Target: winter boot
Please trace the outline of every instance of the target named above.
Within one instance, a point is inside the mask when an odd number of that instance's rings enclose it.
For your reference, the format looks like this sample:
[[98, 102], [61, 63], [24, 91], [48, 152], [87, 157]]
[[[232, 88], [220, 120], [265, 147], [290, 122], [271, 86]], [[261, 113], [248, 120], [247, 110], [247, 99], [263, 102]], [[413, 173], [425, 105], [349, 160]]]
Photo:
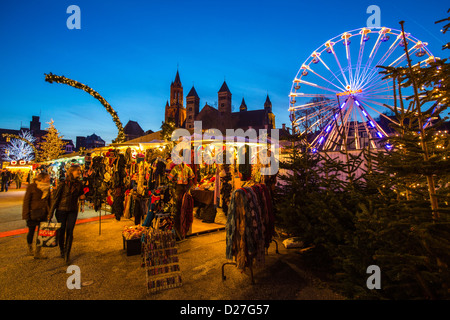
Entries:
[[47, 256], [42, 255], [41, 252], [41, 248], [43, 247], [39, 246], [36, 246], [35, 254], [34, 255], [34, 259], [47, 259]]
[[67, 265], [71, 264], [70, 263], [70, 254], [72, 243], [72, 237], [67, 237], [66, 240], [64, 252], [64, 258]]
[[33, 248], [32, 244], [28, 244], [28, 250], [27, 255], [30, 256], [34, 256]]

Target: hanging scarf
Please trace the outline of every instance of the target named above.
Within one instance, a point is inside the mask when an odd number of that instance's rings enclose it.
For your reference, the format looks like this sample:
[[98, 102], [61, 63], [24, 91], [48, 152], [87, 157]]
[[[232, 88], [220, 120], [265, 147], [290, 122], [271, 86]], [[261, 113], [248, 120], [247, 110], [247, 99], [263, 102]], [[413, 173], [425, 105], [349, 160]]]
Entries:
[[50, 183], [40, 182], [41, 181], [36, 181], [37, 188], [42, 191], [43, 194], [42, 195], [41, 199], [42, 199], [46, 198], [49, 192], [50, 187]]

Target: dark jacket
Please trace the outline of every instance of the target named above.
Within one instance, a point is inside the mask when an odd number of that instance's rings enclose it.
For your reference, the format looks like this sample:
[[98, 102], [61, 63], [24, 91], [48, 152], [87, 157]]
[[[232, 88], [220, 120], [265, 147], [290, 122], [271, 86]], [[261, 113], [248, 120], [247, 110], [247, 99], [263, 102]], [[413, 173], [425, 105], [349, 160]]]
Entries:
[[78, 200], [80, 196], [84, 194], [83, 183], [78, 180], [73, 181], [61, 181], [57, 188], [55, 192], [54, 199], [50, 212], [51, 216], [55, 210], [60, 211], [65, 211], [78, 212]]
[[45, 198], [41, 200], [43, 193], [38, 187], [36, 183], [33, 183], [28, 186], [24, 197], [22, 215], [23, 220], [44, 221], [48, 218], [47, 217], [51, 203], [51, 195], [50, 190]]

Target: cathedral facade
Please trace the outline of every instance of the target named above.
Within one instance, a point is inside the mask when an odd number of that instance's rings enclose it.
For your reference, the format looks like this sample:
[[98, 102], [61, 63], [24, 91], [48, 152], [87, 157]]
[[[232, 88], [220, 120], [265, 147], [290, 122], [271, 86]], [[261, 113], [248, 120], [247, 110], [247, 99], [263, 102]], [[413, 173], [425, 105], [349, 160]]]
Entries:
[[183, 89], [178, 70], [175, 77], [170, 87], [170, 104], [168, 100], [165, 109], [165, 121], [174, 121], [176, 128], [184, 128], [192, 131], [194, 128], [194, 121], [201, 121], [203, 130], [214, 128], [219, 129], [224, 135], [227, 129], [241, 129], [245, 130], [252, 128], [258, 131], [260, 129], [270, 129], [275, 128], [275, 116], [272, 112], [272, 104], [267, 94], [263, 109], [255, 110], [248, 110], [243, 97], [238, 112], [232, 112], [232, 94], [228, 87], [226, 82], [224, 81], [218, 92], [218, 105], [216, 109], [206, 103], [200, 111], [200, 99], [193, 85], [186, 97], [186, 106], [184, 106]]

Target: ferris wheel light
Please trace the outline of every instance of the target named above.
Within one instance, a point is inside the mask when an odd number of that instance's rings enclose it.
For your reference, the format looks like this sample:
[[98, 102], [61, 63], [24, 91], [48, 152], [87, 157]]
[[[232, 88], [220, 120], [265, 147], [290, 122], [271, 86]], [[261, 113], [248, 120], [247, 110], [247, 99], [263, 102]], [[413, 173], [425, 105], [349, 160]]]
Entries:
[[351, 37], [351, 34], [347, 32], [345, 32], [341, 37], [341, 38], [346, 40]]
[[360, 34], [367, 34], [371, 32], [371, 30], [367, 28], [362, 28], [360, 32]]
[[327, 41], [325, 44], [326, 48], [327, 46], [326, 52], [329, 53], [333, 53], [333, 51], [332, 47], [333, 47], [335, 43], [330, 41]]
[[378, 131], [377, 134], [378, 137], [381, 138], [383, 137], [381, 133], [381, 132]]
[[361, 44], [364, 40], [364, 42], [368, 41], [370, 37], [368, 36], [368, 33], [372, 32], [371, 31], [371, 30], [367, 28], [362, 28], [359, 34], [361, 34], [362, 35], [361, 40]]
[[318, 143], [321, 144], [323, 142], [324, 138], [324, 136], [323, 136], [319, 139]]
[[362, 113], [365, 114], [363, 115], [367, 117], [368, 115], [365, 110], [362, 110]]
[[328, 126], [325, 131], [328, 133], [330, 131], [331, 127], [331, 125], [328, 125]]
[[352, 42], [349, 39], [352, 35], [349, 33], [346, 32], [340, 37], [344, 40], [343, 43], [346, 47], [347, 46]]
[[369, 123], [374, 129], [375, 127], [375, 126], [373, 122], [374, 121], [369, 121]]
[[356, 99], [355, 102], [359, 107], [360, 105], [360, 104]]

